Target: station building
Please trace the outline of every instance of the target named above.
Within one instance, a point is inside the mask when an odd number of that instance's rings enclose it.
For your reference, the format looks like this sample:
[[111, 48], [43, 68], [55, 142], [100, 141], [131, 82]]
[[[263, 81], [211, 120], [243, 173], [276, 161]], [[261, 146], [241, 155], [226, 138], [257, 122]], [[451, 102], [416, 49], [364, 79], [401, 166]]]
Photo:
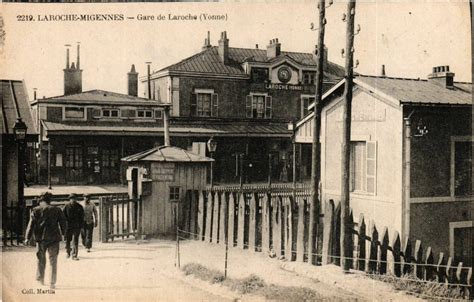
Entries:
[[[171, 124], [170, 128], [171, 144], [204, 155], [210, 155], [205, 144], [212, 137], [217, 143], [217, 150], [212, 155], [215, 159], [215, 181], [219, 183], [228, 183], [237, 182], [241, 172], [245, 182], [257, 182], [266, 181], [270, 172], [274, 181], [288, 181], [292, 179], [292, 142], [293, 132], [288, 129], [288, 124], [296, 122], [308, 114], [308, 106], [315, 98], [316, 54], [284, 51], [278, 39], [272, 39], [265, 49], [260, 49], [257, 44], [254, 48], [239, 48], [230, 46], [230, 40], [226, 32], [222, 32], [217, 45], [211, 45], [209, 32], [201, 51], [179, 62], [152, 73], [150, 77], [140, 78], [144, 84], [150, 83], [150, 88], [145, 88], [145, 97], [170, 104]], [[327, 50], [325, 50], [324, 91], [339, 81], [344, 76], [344, 70], [341, 66], [327, 61]], [[310, 174], [310, 170], [305, 169], [298, 179]], [[298, 149], [297, 156], [305, 153]], [[297, 163], [305, 159], [298, 158]]]

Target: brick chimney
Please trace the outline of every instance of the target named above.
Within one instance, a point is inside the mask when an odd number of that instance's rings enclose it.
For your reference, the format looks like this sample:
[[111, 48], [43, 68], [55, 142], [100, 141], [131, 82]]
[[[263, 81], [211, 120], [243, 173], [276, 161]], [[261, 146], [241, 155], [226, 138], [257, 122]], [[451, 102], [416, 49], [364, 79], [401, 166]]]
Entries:
[[277, 38], [270, 40], [269, 45], [267, 45], [267, 51], [266, 49], [267, 58], [271, 59], [279, 56], [281, 52], [281, 45], [278, 40]]
[[204, 46], [203, 44], [202, 51], [203, 51], [212, 47], [211, 43], [210, 42], [210, 33], [208, 30], [207, 34], [207, 38], [204, 41]]
[[221, 61], [225, 64], [227, 64], [229, 59], [229, 40], [227, 37], [226, 31], [222, 31], [224, 32], [221, 32], [221, 37], [219, 41], [218, 42], [219, 44], [218, 49], [218, 53]]
[[449, 71], [449, 67], [450, 66], [446, 65], [445, 66], [441, 66], [433, 67], [433, 71], [432, 73], [428, 75], [428, 80], [433, 83], [448, 89], [454, 89], [454, 78], [455, 74], [454, 73]]
[[136, 97], [138, 96], [138, 73], [136, 72], [134, 64], [132, 64], [130, 72], [127, 73], [128, 79], [128, 95]]
[[[324, 66], [327, 66], [328, 60], [328, 49], [325, 45], [324, 47], [323, 62]], [[318, 45], [315, 45], [315, 48], [313, 52], [313, 58], [317, 63], [318, 48], [319, 50]]]
[[77, 49], [77, 61], [75, 65], [74, 62], [69, 66], [69, 48], [67, 48], [66, 57], [67, 55], [66, 62], [66, 68], [62, 71], [64, 71], [64, 95], [68, 95], [72, 94], [81, 93], [82, 91], [82, 71], [80, 68], [80, 46], [78, 42]]

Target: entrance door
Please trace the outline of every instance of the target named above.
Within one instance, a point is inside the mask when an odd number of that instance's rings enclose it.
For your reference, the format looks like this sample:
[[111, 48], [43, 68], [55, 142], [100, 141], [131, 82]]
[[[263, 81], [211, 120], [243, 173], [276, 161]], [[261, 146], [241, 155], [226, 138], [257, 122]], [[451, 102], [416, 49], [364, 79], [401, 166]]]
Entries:
[[102, 168], [101, 183], [120, 183], [120, 167], [118, 151], [117, 149], [102, 149]]
[[82, 146], [76, 145], [66, 146], [66, 183], [79, 183], [83, 181], [83, 153]]

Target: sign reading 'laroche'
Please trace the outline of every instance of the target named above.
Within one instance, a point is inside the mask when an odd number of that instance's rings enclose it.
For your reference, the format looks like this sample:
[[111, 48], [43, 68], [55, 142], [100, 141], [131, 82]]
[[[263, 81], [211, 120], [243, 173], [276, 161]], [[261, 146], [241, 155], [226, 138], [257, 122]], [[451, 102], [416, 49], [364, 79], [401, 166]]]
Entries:
[[299, 85], [281, 84], [267, 84], [266, 87], [266, 89], [280, 90], [303, 90], [303, 86]]

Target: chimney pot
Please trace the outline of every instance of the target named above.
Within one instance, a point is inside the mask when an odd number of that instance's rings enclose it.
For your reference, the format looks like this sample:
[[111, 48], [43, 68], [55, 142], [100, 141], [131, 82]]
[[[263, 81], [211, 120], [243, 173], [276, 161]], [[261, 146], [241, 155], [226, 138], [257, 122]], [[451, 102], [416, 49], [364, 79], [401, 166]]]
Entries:
[[455, 74], [454, 73], [449, 71], [449, 65], [445, 65], [443, 66], [438, 66], [433, 68], [433, 73], [428, 75], [428, 80], [437, 85], [445, 88], [452, 89], [454, 88], [454, 78]]
[[386, 77], [385, 65], [383, 64], [382, 63], [381, 70], [381, 75], [382, 77]]

